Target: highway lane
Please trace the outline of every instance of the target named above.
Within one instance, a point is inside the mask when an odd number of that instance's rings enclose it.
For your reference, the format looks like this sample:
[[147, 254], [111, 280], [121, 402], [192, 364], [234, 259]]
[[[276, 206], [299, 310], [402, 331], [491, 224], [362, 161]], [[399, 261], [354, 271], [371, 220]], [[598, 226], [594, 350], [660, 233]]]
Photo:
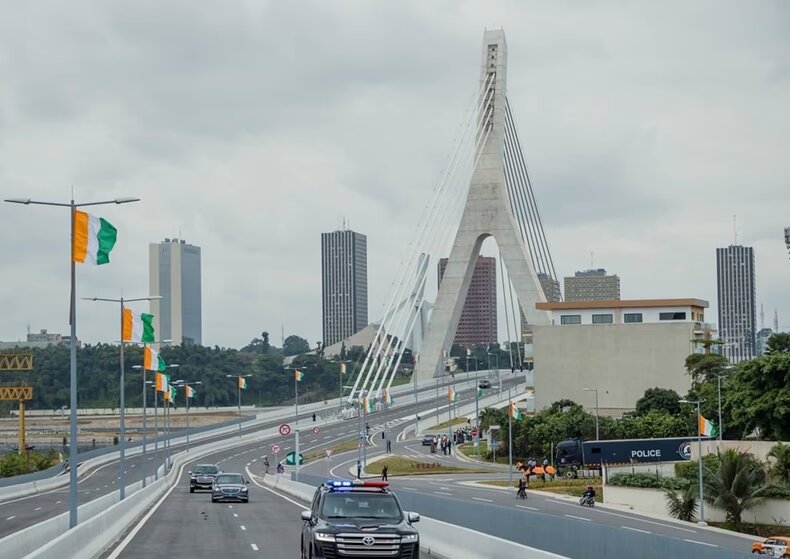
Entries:
[[[712, 546], [749, 552], [750, 542], [760, 539], [734, 533], [707, 529], [693, 524], [683, 523], [642, 515], [615, 507], [599, 506], [592, 509], [579, 506], [577, 499], [558, 495], [554, 496], [543, 492], [528, 491], [528, 500], [518, 500], [515, 496], [515, 489], [501, 488], [475, 484], [480, 479], [508, 479], [507, 473], [475, 474], [454, 475], [444, 474], [401, 477], [390, 477], [389, 481], [396, 492], [418, 492], [425, 495], [432, 495], [447, 502], [451, 508], [453, 501], [474, 502], [480, 506], [480, 514], [494, 514], [502, 507], [518, 510], [524, 517], [525, 526], [529, 524], [531, 515], [539, 514], [664, 536], [682, 540], [699, 546]], [[461, 459], [455, 455], [445, 456], [438, 452], [433, 454], [417, 440], [412, 438], [404, 441], [393, 441], [393, 454], [460, 466], [477, 466], [466, 459]], [[349, 469], [355, 465], [356, 455], [352, 452], [338, 457], [332, 473], [341, 477], [350, 475]], [[318, 464], [311, 464], [305, 467], [305, 472], [316, 475], [326, 475], [326, 468]], [[382, 445], [368, 450], [368, 458], [377, 458], [385, 453]], [[396, 430], [401, 431], [408, 423], [402, 423]], [[381, 440], [373, 433], [372, 441]], [[518, 541], [518, 534], [513, 534], [513, 541]]]
[[[26, 527], [68, 511], [68, 485], [55, 490], [0, 503], [0, 538]], [[80, 479], [78, 492], [81, 504], [118, 489], [118, 460], [93, 470]], [[306, 452], [313, 446], [319, 443], [333, 444], [357, 437], [357, 423], [354, 418], [337, 424], [323, 427], [319, 438], [309, 433], [302, 437], [301, 452]], [[402, 416], [407, 416], [428, 408], [436, 401], [433, 386], [420, 387], [420, 400], [418, 404], [410, 403], [375, 413], [368, 417], [371, 422], [391, 421]], [[142, 455], [126, 456], [127, 484], [142, 479]], [[273, 443], [279, 443], [283, 451], [280, 458], [293, 447], [292, 437], [273, 436], [266, 441], [266, 449]], [[285, 420], [272, 420], [256, 426], [242, 428], [242, 432], [247, 433], [275, 427]], [[309, 419], [313, 412], [307, 412], [300, 416], [300, 426], [304, 429], [313, 427]], [[153, 448], [149, 448], [147, 474], [153, 474], [155, 462]], [[201, 441], [220, 440], [239, 436], [235, 431], [221, 435], [217, 435]], [[464, 402], [474, 398], [474, 390], [470, 388], [459, 392]], [[173, 444], [172, 451], [177, 452], [185, 448], [183, 444]], [[440, 391], [439, 404], [446, 406], [445, 395]], [[502, 384], [506, 386], [521, 379], [513, 377]], [[160, 462], [164, 457], [160, 444], [159, 456]], [[269, 457], [274, 469], [273, 456]]]

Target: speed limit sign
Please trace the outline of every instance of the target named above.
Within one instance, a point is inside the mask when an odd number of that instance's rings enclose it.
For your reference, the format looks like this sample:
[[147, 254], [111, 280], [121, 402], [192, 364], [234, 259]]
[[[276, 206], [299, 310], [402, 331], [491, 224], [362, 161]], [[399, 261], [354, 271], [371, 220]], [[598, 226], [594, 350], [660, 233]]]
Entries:
[[318, 435], [320, 432], [320, 428], [316, 426], [312, 430], [313, 434]]
[[289, 425], [287, 424], [283, 424], [279, 426], [279, 431], [280, 435], [285, 436], [289, 435], [291, 433], [291, 429]]
[[270, 448], [272, 453], [275, 454], [279, 454], [280, 450], [281, 450], [280, 446], [276, 444], [272, 444]]

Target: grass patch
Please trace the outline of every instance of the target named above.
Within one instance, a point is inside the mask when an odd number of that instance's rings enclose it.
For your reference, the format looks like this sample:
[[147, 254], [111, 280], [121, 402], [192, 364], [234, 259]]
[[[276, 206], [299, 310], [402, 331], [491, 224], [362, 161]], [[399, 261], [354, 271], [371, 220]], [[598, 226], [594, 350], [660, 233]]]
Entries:
[[[489, 451], [488, 445], [487, 441], [481, 440], [479, 444], [479, 458], [475, 451], [473, 442], [465, 443], [457, 447], [458, 450], [468, 458], [479, 460], [482, 462], [493, 463], [492, 461], [485, 458]], [[507, 453], [500, 455], [498, 451], [496, 458], [496, 463], [506, 465], [510, 462]], [[514, 457], [514, 465], [516, 461]]]
[[411, 377], [399, 377], [394, 379], [391, 386], [399, 386], [411, 383]]
[[[358, 447], [358, 439], [352, 439], [336, 445], [331, 448], [333, 456], [345, 452], [357, 449]], [[324, 449], [309, 452], [303, 454], [305, 463], [320, 458], [325, 458], [326, 454]]]
[[[774, 536], [790, 536], [790, 527], [777, 524], [760, 524], [743, 522], [741, 528], [740, 533], [750, 534], [759, 537], [766, 538]], [[726, 523], [716, 522], [708, 522], [709, 525], [729, 530], [734, 531], [732, 526]]]
[[440, 432], [442, 429], [446, 429], [451, 426], [465, 424], [467, 423], [466, 417], [462, 418], [455, 418], [449, 421], [445, 421], [434, 426], [430, 430], [431, 432], [438, 431], [438, 434], [444, 434]]
[[368, 465], [365, 471], [369, 474], [380, 475], [384, 465], [388, 466], [388, 476], [451, 473], [490, 473], [485, 470], [473, 468], [466, 468], [416, 460], [400, 456], [390, 456], [388, 458], [374, 462]]

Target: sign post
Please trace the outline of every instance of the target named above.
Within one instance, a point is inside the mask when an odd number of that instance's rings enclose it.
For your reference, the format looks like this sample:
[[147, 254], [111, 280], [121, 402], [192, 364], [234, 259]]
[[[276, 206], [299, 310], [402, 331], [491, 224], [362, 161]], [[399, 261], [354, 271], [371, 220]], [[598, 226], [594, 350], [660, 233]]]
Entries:
[[299, 480], [299, 466], [301, 461], [301, 457], [299, 443], [299, 429], [294, 430], [295, 442], [295, 469], [294, 480], [297, 481]]

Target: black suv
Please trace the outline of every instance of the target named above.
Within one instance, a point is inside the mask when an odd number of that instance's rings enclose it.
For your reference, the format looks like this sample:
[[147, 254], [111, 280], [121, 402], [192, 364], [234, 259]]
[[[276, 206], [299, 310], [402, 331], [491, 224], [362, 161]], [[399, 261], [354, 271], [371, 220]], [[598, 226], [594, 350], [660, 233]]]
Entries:
[[419, 534], [412, 524], [420, 520], [419, 514], [403, 511], [395, 495], [389, 491], [387, 482], [355, 480], [351, 481], [334, 481], [326, 481], [315, 492], [310, 510], [302, 511], [303, 527], [301, 541], [301, 559], [339, 559], [345, 557], [365, 558], [386, 557], [401, 559], [419, 559]]
[[190, 477], [190, 493], [194, 493], [198, 489], [211, 489], [217, 475], [223, 471], [213, 464], [197, 464], [193, 470], [189, 471]]

